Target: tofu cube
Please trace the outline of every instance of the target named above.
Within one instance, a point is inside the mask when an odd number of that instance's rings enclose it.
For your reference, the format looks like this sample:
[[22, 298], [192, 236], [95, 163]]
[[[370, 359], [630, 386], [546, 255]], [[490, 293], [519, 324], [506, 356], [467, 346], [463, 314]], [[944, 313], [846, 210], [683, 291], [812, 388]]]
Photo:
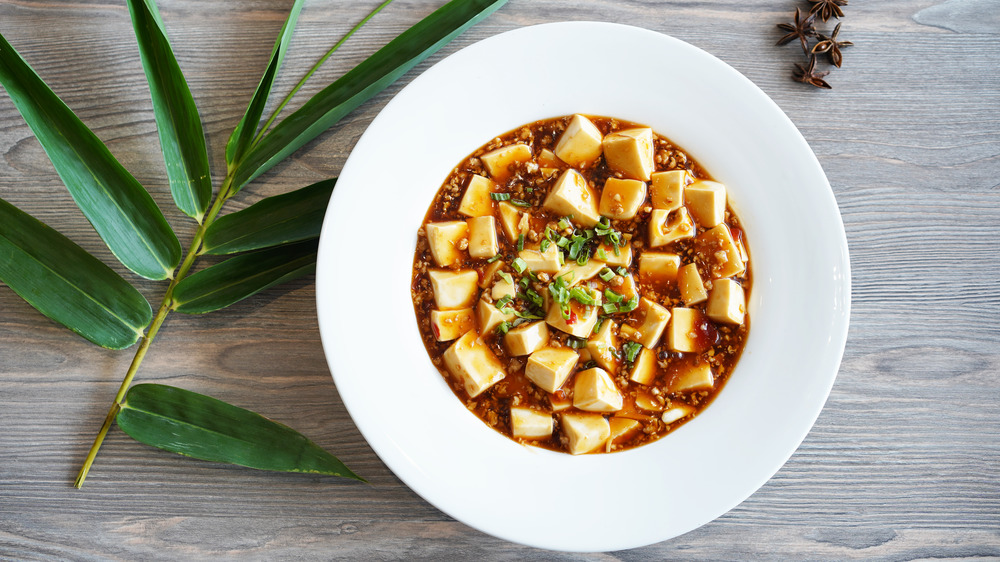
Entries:
[[572, 372], [579, 358], [578, 353], [569, 347], [544, 347], [530, 354], [525, 371], [525, 376], [541, 389], [551, 393], [556, 392], [565, 382]]
[[663, 412], [661, 419], [665, 424], [670, 424], [686, 417], [694, 413], [695, 409], [689, 406], [681, 404], [675, 405]]
[[510, 354], [514, 356], [519, 356], [528, 355], [546, 345], [549, 339], [549, 333], [547, 325], [544, 321], [538, 321], [534, 322], [522, 324], [512, 329], [505, 335], [504, 342]]
[[610, 424], [602, 415], [565, 412], [560, 417], [562, 430], [568, 439], [569, 451], [573, 455], [589, 453], [603, 447], [610, 436]]
[[609, 439], [612, 444], [620, 444], [629, 441], [637, 435], [641, 429], [641, 425], [638, 421], [627, 418], [612, 417], [609, 421], [610, 431], [610, 435]]
[[464, 252], [458, 249], [460, 241], [468, 236], [468, 225], [463, 221], [449, 221], [445, 222], [429, 223], [425, 225], [425, 231], [431, 255], [438, 267], [448, 267], [462, 259]]
[[495, 184], [487, 178], [477, 175], [473, 175], [468, 182], [465, 192], [461, 200], [458, 212], [464, 216], [473, 217], [492, 215], [493, 204], [490, 194], [495, 189]]
[[468, 251], [470, 256], [474, 258], [490, 258], [498, 254], [499, 249], [494, 216], [482, 216], [468, 219], [467, 222], [469, 226], [469, 242]]
[[606, 180], [601, 196], [599, 208], [600, 214], [613, 219], [628, 220], [634, 218], [638, 210], [645, 200], [647, 188], [645, 182], [631, 179], [620, 179], [611, 177]]
[[600, 329], [587, 341], [587, 349], [590, 353], [593, 360], [603, 369], [612, 373], [616, 372], [619, 366], [619, 362], [614, 353], [618, 346], [617, 339], [614, 334], [616, 326], [612, 320], [606, 319], [601, 325]]
[[431, 324], [436, 340], [440, 342], [453, 340], [474, 329], [476, 325], [472, 308], [467, 308], [458, 310], [446, 311], [432, 310], [430, 314]]
[[595, 161], [599, 158], [602, 152], [602, 141], [603, 137], [600, 131], [587, 117], [577, 114], [572, 117], [567, 127], [560, 137], [554, 151], [555, 155], [564, 162], [578, 168], [582, 168]]
[[642, 410], [650, 412], [657, 412], [661, 411], [663, 406], [652, 393], [643, 391], [636, 394], [635, 403], [636, 407]]
[[439, 310], [454, 310], [471, 307], [476, 297], [478, 286], [478, 273], [474, 270], [447, 271], [439, 270], [432, 270], [427, 273], [431, 282], [436, 305]]
[[[567, 262], [557, 273], [556, 277], [562, 277], [567, 283], [571, 287], [581, 282], [592, 278], [605, 268], [605, 263], [593, 260], [591, 260], [582, 266], [574, 261]], [[552, 244], [550, 248], [555, 247]]]
[[670, 253], [666, 253], [647, 251], [642, 254], [639, 259], [639, 282], [653, 284], [671, 283], [676, 282], [681, 261], [680, 256]]
[[712, 279], [719, 279], [741, 274], [745, 271], [745, 265], [741, 258], [740, 253], [726, 224], [721, 224], [704, 232], [696, 238], [695, 243], [696, 254], [703, 262]]
[[518, 438], [533, 439], [537, 438], [550, 437], [553, 430], [553, 419], [551, 414], [546, 413], [522, 407], [510, 407], [511, 425], [511, 429], [513, 437]]
[[649, 223], [649, 247], [660, 247], [675, 241], [694, 237], [697, 230], [689, 213], [684, 206], [674, 211], [655, 209], [651, 212]]
[[746, 309], [745, 295], [742, 287], [737, 282], [730, 279], [719, 279], [713, 282], [713, 286], [706, 309], [707, 316], [716, 322], [742, 325]]
[[653, 208], [671, 211], [684, 206], [684, 197], [685, 187], [693, 181], [691, 174], [686, 170], [673, 170], [662, 172], [656, 172], [651, 175], [652, 179], [650, 190], [650, 196]]
[[502, 312], [494, 305], [484, 300], [480, 300], [476, 308], [476, 318], [479, 329], [479, 333], [483, 338], [495, 332], [497, 327], [501, 322], [512, 321], [516, 316], [513, 311], [506, 313]]
[[498, 205], [501, 225], [504, 232], [509, 241], [516, 242], [521, 233], [521, 228], [522, 218], [524, 214], [515, 206], [507, 202], [500, 202]]
[[501, 278], [493, 286], [491, 290], [491, 296], [494, 301], [500, 300], [506, 296], [510, 296], [512, 298], [516, 297], [517, 290], [517, 286], [515, 283], [509, 282]]
[[622, 277], [623, 281], [621, 285], [613, 287], [613, 291], [623, 296], [626, 300], [630, 300], [639, 294], [634, 278], [631, 274], [629, 274]]
[[675, 374], [670, 383], [669, 388], [671, 392], [689, 392], [707, 390], [713, 389], [714, 379], [709, 363], [699, 363], [699, 364], [682, 369]]
[[631, 178], [645, 181], [649, 181], [654, 170], [654, 151], [652, 130], [648, 128], [633, 128], [612, 133], [604, 137], [602, 145], [606, 161], [610, 168]]
[[561, 395], [562, 394], [553, 394], [549, 396], [550, 404], [554, 412], [559, 412], [572, 407], [572, 399]]
[[526, 249], [519, 252], [518, 257], [522, 259], [527, 264], [527, 269], [533, 272], [544, 272], [552, 274], [556, 273], [561, 269], [559, 248], [554, 244], [550, 244], [544, 253], [536, 249]]
[[685, 192], [686, 206], [699, 225], [708, 228], [714, 227], [720, 224], [725, 220], [726, 202], [726, 188], [722, 183], [704, 180], [699, 180], [686, 187]]
[[564, 164], [550, 149], [542, 149], [536, 159], [538, 164], [542, 168], [558, 168]]
[[649, 385], [653, 383], [656, 377], [657, 372], [656, 365], [656, 356], [654, 352], [647, 348], [642, 348], [637, 356], [635, 361], [629, 374], [629, 380], [644, 385]]
[[702, 350], [702, 346], [697, 338], [697, 324], [703, 320], [701, 312], [695, 309], [680, 307], [674, 307], [671, 312], [671, 321], [667, 331], [667, 343], [670, 350], [681, 352], [697, 352]]
[[562, 216], [573, 216], [573, 220], [587, 227], [592, 227], [599, 221], [598, 198], [581, 174], [573, 169], [568, 169], [556, 181], [543, 203], [544, 208]]
[[[633, 256], [631, 245], [626, 243], [624, 246], [617, 247], [617, 255], [614, 247], [601, 243], [592, 257], [592, 259], [601, 261], [607, 265], [613, 267], [628, 267], [631, 265]], [[601, 256], [601, 251], [603, 251], [603, 259]]]
[[659, 304], [646, 298], [641, 298], [639, 303], [638, 314], [641, 319], [641, 323], [637, 328], [637, 333], [633, 339], [642, 344], [646, 349], [651, 349], [655, 348], [669, 321], [671, 315], [669, 311]]
[[578, 338], [589, 338], [597, 321], [600, 309], [596, 306], [587, 306], [575, 301], [570, 301], [570, 316], [568, 320], [563, 318], [560, 307], [557, 303], [553, 302], [549, 306], [545, 321], [552, 327]]
[[688, 264], [680, 268], [677, 278], [678, 287], [683, 301], [688, 306], [703, 302], [709, 297], [695, 264]]
[[503, 184], [511, 177], [513, 168], [519, 163], [527, 162], [532, 159], [532, 153], [531, 149], [528, 145], [519, 143], [498, 148], [484, 154], [479, 157], [490, 176], [498, 183]]
[[463, 382], [466, 391], [470, 398], [474, 398], [504, 378], [506, 374], [499, 360], [485, 343], [479, 337], [475, 331], [469, 331], [453, 343], [445, 352], [443, 356], [446, 367], [451, 374]]
[[574, 407], [584, 411], [597, 412], [612, 412], [621, 410], [623, 405], [623, 396], [616, 386], [607, 372], [600, 368], [591, 368], [577, 374], [574, 383]]

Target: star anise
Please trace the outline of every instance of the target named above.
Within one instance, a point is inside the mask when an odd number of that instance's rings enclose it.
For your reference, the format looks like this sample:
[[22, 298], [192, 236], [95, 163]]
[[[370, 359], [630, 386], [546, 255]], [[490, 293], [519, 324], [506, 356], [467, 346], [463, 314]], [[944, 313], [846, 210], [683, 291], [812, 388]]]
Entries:
[[808, 0], [813, 3], [810, 12], [812, 14], [819, 14], [819, 17], [825, 22], [831, 17], [835, 17], [839, 18], [845, 16], [840, 6], [844, 6], [848, 4], [848, 0]]
[[816, 34], [819, 40], [817, 44], [812, 48], [811, 53], [815, 54], [824, 53], [828, 53], [832, 63], [839, 68], [842, 63], [842, 57], [841, 48], [853, 45], [851, 41], [837, 41], [837, 36], [842, 25], [839, 22], [829, 37], [821, 34]]
[[804, 53], [808, 53], [808, 38], [816, 35], [816, 31], [814, 26], [816, 14], [811, 14], [803, 19], [800, 9], [796, 7], [794, 23], [786, 23], [776, 24], [779, 28], [788, 33], [780, 39], [776, 44], [778, 46], [784, 45], [796, 39], [799, 39]]
[[814, 86], [820, 88], [833, 89], [823, 78], [830, 72], [826, 71], [819, 72], [815, 70], [817, 59], [816, 55], [810, 55], [809, 64], [805, 66], [796, 62], [796, 68], [792, 76], [793, 80]]

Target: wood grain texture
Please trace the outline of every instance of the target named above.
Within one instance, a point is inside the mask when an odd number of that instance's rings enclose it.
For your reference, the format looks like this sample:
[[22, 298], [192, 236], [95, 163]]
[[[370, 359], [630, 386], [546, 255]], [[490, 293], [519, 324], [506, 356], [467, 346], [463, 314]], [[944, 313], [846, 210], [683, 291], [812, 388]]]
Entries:
[[[265, 473], [180, 458], [142, 445], [113, 430], [82, 492], [70, 485], [132, 355], [96, 348], [40, 316], [3, 285], [0, 292], [0, 559], [412, 559], [571, 560], [996, 558], [1000, 556], [1000, 257], [997, 247], [1000, 203], [1000, 33], [994, 2], [987, 0], [886, 0], [850, 3], [841, 36], [856, 43], [844, 52], [845, 67], [830, 74], [833, 91], [816, 91], [788, 80], [796, 49], [772, 46], [797, 2], [787, 0], [625, 1], [514, 0], [247, 188], [232, 208], [336, 175], [364, 128], [402, 85], [448, 53], [496, 33], [527, 25], [564, 20], [598, 20], [638, 25], [676, 36], [718, 56], [754, 81], [786, 112], [815, 150], [831, 182], [846, 225], [853, 269], [853, 313], [845, 360], [826, 407], [800, 449], [776, 475], [746, 502], [708, 525], [673, 540], [630, 551], [589, 555], [551, 553], [507, 543], [455, 522], [410, 491], [377, 458], [352, 423], [330, 378], [317, 332], [311, 278], [266, 292], [230, 309], [203, 317], [170, 316], [137, 380], [178, 385], [248, 408], [298, 428], [372, 482], [368, 485], [325, 477]], [[150, 191], [184, 240], [194, 229], [171, 203], [145, 83], [126, 8], [119, 0], [10, 0], [0, 3], [0, 30]], [[205, 122], [214, 172], [224, 170], [223, 145], [247, 103], [292, 0], [237, 0], [223, 4], [192, 0], [159, 0], [169, 34]], [[0, 94], [0, 196], [55, 227], [111, 265], [115, 262], [74, 205], [6, 94]], [[286, 92], [299, 74], [378, 2], [326, 2], [308, 1], [276, 90]], [[397, 0], [348, 43], [305, 89], [314, 92], [443, 3], [437, 0]], [[151, 299], [158, 299], [162, 285], [137, 279], [116, 266]]]

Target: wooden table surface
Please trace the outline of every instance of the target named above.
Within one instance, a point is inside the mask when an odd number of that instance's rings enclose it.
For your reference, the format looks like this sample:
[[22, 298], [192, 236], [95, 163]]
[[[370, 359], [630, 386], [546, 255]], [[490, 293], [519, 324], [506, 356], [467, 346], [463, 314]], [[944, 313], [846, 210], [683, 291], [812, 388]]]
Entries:
[[[274, 474], [186, 459], [139, 444], [113, 429], [82, 491], [70, 486], [131, 358], [131, 352], [103, 351], [44, 318], [4, 286], [0, 291], [0, 559], [302, 558], [396, 559], [883, 559], [1000, 557], [1000, 57], [1000, 11], [995, 0], [851, 0], [840, 36], [856, 43], [844, 52], [845, 66], [827, 77], [835, 89], [823, 92], [789, 80], [790, 67], [801, 55], [794, 46], [774, 47], [782, 23], [802, 0], [623, 1], [513, 0], [245, 190], [233, 208], [338, 174], [358, 136], [399, 89], [442, 56], [479, 40], [520, 26], [564, 20], [599, 20], [642, 26], [686, 40], [724, 60], [755, 82], [789, 115], [813, 148], [827, 173], [846, 225], [853, 272], [853, 313], [844, 361], [826, 407], [801, 447], [770, 481], [733, 511], [686, 535], [644, 548], [600, 555], [559, 554], [504, 542], [454, 521], [409, 490], [376, 457], [349, 418], [330, 376], [317, 331], [312, 277], [271, 290], [222, 312], [200, 317], [170, 316], [136, 381], [174, 384], [247, 407], [299, 429], [371, 481], [371, 486], [329, 477]], [[7, 0], [0, 5], [0, 31], [152, 194], [185, 241], [194, 230], [171, 203], [150, 103], [127, 10], [122, 0]], [[160, 0], [162, 15], [205, 122], [213, 169], [224, 170], [223, 147], [258, 80], [292, 0]], [[77, 209], [5, 92], [0, 97], [0, 197], [28, 211], [122, 271]], [[327, 2], [307, 1], [278, 89], [282, 94], [309, 65], [378, 2]], [[306, 88], [312, 93], [442, 4], [443, 0], [397, 0], [345, 45]], [[158, 302], [164, 285], [127, 275], [151, 301]], [[618, 515], [628, 515], [628, 495]]]

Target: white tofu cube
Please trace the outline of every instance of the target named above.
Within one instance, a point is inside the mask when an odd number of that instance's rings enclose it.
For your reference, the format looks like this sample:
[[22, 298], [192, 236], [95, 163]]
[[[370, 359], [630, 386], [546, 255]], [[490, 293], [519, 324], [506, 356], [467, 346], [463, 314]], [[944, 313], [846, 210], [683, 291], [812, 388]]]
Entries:
[[524, 215], [517, 207], [507, 202], [500, 202], [498, 205], [501, 225], [506, 236], [512, 242], [516, 242], [520, 234], [522, 234], [521, 227], [522, 219]]
[[610, 426], [608, 420], [599, 414], [569, 413], [571, 412], [562, 413], [560, 418], [562, 431], [568, 437], [569, 452], [574, 455], [588, 453], [603, 447], [610, 436]]
[[602, 145], [606, 161], [610, 168], [631, 178], [645, 181], [649, 181], [654, 170], [653, 151], [654, 151], [652, 130], [648, 128], [633, 128], [612, 133], [604, 137]]
[[680, 256], [670, 253], [666, 253], [647, 251], [640, 255], [639, 262], [639, 279], [641, 283], [656, 284], [672, 283], [677, 280], [678, 272], [681, 262]]
[[472, 308], [467, 308], [458, 310], [446, 311], [432, 310], [430, 314], [431, 324], [436, 340], [440, 342], [453, 340], [474, 329], [476, 325]]
[[539, 154], [536, 160], [538, 164], [541, 168], [557, 168], [563, 165], [563, 162], [556, 156], [554, 152], [548, 149], [542, 149]]
[[688, 264], [680, 268], [677, 279], [678, 286], [682, 299], [687, 306], [703, 302], [709, 297], [695, 264]]
[[637, 393], [635, 399], [635, 404], [637, 408], [649, 412], [657, 412], [661, 411], [663, 406], [651, 392], [642, 391]]
[[492, 215], [493, 202], [489, 194], [495, 189], [495, 184], [487, 178], [477, 175], [473, 175], [468, 182], [465, 192], [461, 200], [459, 208], [459, 213], [468, 217], [475, 217]]
[[697, 323], [704, 321], [700, 310], [681, 307], [674, 307], [671, 312], [671, 320], [667, 332], [667, 343], [670, 350], [681, 352], [696, 352], [701, 351], [703, 346], [697, 335]]
[[577, 374], [574, 383], [574, 407], [584, 411], [597, 412], [614, 412], [622, 409], [623, 403], [623, 396], [616, 386], [607, 372], [600, 368], [591, 368]]
[[439, 270], [430, 270], [428, 274], [433, 290], [436, 305], [439, 310], [453, 310], [471, 307], [477, 295], [478, 287], [478, 273], [474, 270], [447, 271]]
[[599, 208], [600, 214], [613, 219], [628, 220], [634, 218], [640, 207], [645, 201], [647, 188], [645, 182], [632, 179], [620, 179], [612, 177], [606, 180], [601, 196]]
[[516, 297], [517, 290], [517, 286], [514, 282], [509, 282], [501, 278], [493, 286], [491, 290], [491, 296], [494, 301], [497, 301], [507, 296], [512, 298]]
[[598, 198], [581, 174], [573, 169], [568, 169], [562, 174], [552, 187], [543, 203], [544, 208], [562, 216], [573, 216], [573, 220], [587, 227], [593, 227], [600, 220], [600, 214], [598, 210]]
[[688, 170], [673, 170], [663, 172], [656, 172], [651, 175], [652, 179], [650, 190], [651, 201], [654, 208], [670, 211], [680, 208], [684, 205], [684, 188], [694, 180]]
[[542, 272], [553, 274], [557, 273], [561, 269], [559, 248], [554, 244], [550, 244], [543, 253], [536, 249], [526, 249], [519, 252], [518, 257], [522, 259], [527, 265], [527, 269], [535, 273]]
[[628, 267], [632, 264], [633, 254], [631, 245], [626, 243], [624, 246], [617, 247], [617, 255], [614, 247], [601, 243], [592, 257], [592, 259], [601, 261], [611, 267]]
[[629, 374], [629, 380], [644, 385], [648, 385], [652, 384], [656, 377], [657, 372], [656, 365], [656, 356], [654, 352], [646, 348], [642, 348], [637, 356], [635, 361]]
[[466, 391], [470, 398], [474, 398], [504, 378], [506, 374], [499, 360], [474, 331], [469, 331], [458, 339], [444, 352], [443, 357], [446, 367], [451, 374], [463, 382]]
[[553, 419], [551, 414], [538, 411], [523, 407], [510, 407], [511, 425], [511, 429], [513, 437], [518, 438], [533, 439], [537, 438], [550, 437], [553, 430]]
[[614, 353], [618, 346], [617, 339], [614, 334], [616, 326], [612, 320], [606, 319], [601, 325], [600, 329], [588, 340], [587, 349], [590, 353], [593, 360], [603, 369], [612, 373], [616, 372], [619, 366], [619, 362]]
[[513, 167], [520, 163], [527, 162], [532, 159], [532, 154], [531, 149], [528, 145], [519, 143], [498, 148], [482, 155], [479, 158], [490, 175], [496, 182], [503, 184], [511, 177]]
[[722, 183], [704, 180], [698, 180], [685, 188], [686, 206], [698, 224], [707, 228], [715, 227], [725, 220], [726, 202], [726, 188]]
[[655, 348], [669, 321], [670, 317], [670, 312], [664, 307], [657, 303], [646, 298], [641, 298], [639, 303], [638, 312], [640, 323], [637, 327], [637, 333], [632, 339], [642, 344], [645, 348], [650, 349]]
[[595, 161], [599, 158], [602, 152], [602, 142], [603, 136], [599, 130], [587, 117], [577, 114], [572, 117], [566, 129], [560, 137], [555, 148], [555, 155], [564, 162], [578, 168], [582, 168]]
[[707, 316], [717, 322], [742, 325], [746, 309], [745, 296], [743, 289], [737, 282], [730, 279], [720, 279], [713, 282], [713, 286], [706, 309]]
[[469, 242], [468, 251], [470, 256], [474, 258], [490, 258], [498, 254], [499, 248], [494, 216], [482, 216], [468, 219], [467, 222], [469, 226]]
[[735, 276], [745, 272], [745, 265], [740, 256], [739, 250], [736, 246], [729, 228], [724, 222], [704, 232], [696, 238], [695, 243], [696, 255], [704, 264], [712, 279], [717, 279]]
[[548, 343], [549, 337], [548, 327], [544, 321], [538, 321], [534, 322], [522, 324], [512, 329], [506, 334], [504, 339], [507, 349], [512, 356], [519, 356], [528, 355], [543, 347]]
[[589, 338], [597, 321], [600, 309], [596, 306], [587, 306], [575, 301], [570, 301], [570, 316], [568, 320], [563, 318], [560, 306], [554, 302], [549, 306], [545, 321], [552, 327], [578, 338]]
[[551, 393], [556, 392], [565, 382], [572, 372], [579, 358], [578, 353], [569, 347], [544, 347], [530, 354], [525, 371], [525, 376], [541, 389]]
[[468, 225], [463, 221], [446, 221], [448, 222], [427, 223], [424, 228], [432, 257], [438, 267], [447, 267], [461, 260], [465, 253], [458, 248], [460, 241], [468, 236]]
[[610, 437], [609, 439], [612, 444], [619, 444], [627, 442], [634, 438], [641, 431], [641, 425], [638, 421], [627, 418], [614, 417], [609, 420], [610, 432]]
[[549, 397], [550, 404], [554, 412], [559, 412], [572, 407], [572, 399], [558, 394], [551, 394]]
[[694, 413], [695, 409], [689, 406], [681, 404], [675, 405], [663, 412], [661, 419], [666, 425], [680, 420]]
[[476, 318], [479, 329], [479, 333], [483, 338], [495, 332], [497, 327], [501, 322], [512, 321], [516, 316], [513, 311], [506, 313], [502, 312], [494, 305], [483, 300], [479, 300], [476, 309]]
[[564, 279], [570, 287], [592, 278], [605, 268], [605, 263], [593, 260], [591, 260], [582, 266], [574, 261], [569, 261], [559, 270], [556, 276]]
[[694, 223], [689, 213], [685, 207], [672, 211], [654, 209], [651, 213], [649, 224], [649, 247], [659, 247], [681, 239], [693, 238], [697, 231]]
[[714, 384], [714, 377], [709, 363], [699, 363], [699, 364], [680, 369], [674, 376], [669, 385], [670, 392], [689, 392], [707, 390], [712, 389]]

